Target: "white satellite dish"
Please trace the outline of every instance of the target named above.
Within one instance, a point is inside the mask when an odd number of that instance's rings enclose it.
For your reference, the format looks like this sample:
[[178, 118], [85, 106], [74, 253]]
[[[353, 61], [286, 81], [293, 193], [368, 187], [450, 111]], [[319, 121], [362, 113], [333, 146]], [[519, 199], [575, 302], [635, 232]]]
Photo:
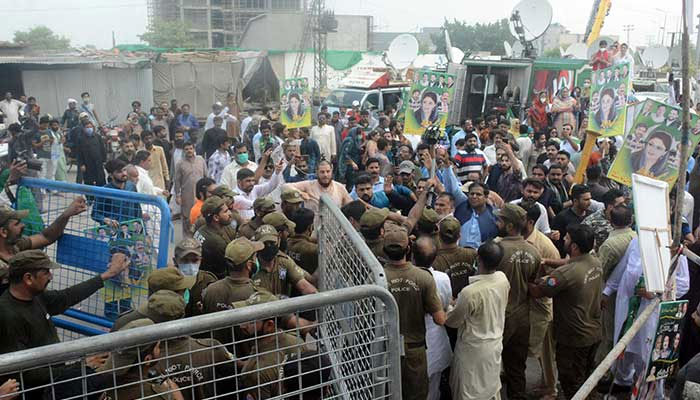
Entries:
[[388, 59], [396, 69], [403, 69], [411, 65], [414, 60], [418, 56], [419, 44], [417, 40], [413, 35], [407, 34], [401, 34], [392, 41], [389, 47], [387, 54]]
[[[511, 15], [517, 12], [520, 18], [523, 28], [525, 40], [532, 41], [543, 35], [551, 23], [553, 14], [553, 9], [547, 0], [521, 0], [513, 9]], [[515, 38], [519, 37], [511, 20], [509, 24], [511, 33]]]
[[510, 44], [506, 41], [503, 42], [503, 43], [505, 51], [505, 57], [508, 58], [513, 58], [513, 49]]
[[448, 30], [446, 28], [444, 31], [445, 41], [445, 45], [446, 51], [449, 61], [454, 62], [451, 53], [452, 45]]
[[565, 54], [571, 56], [576, 59], [587, 59], [587, 55], [588, 47], [585, 43], [573, 43], [566, 49]]
[[451, 62], [456, 63], [461, 63], [465, 55], [465, 53], [460, 49], [456, 47], [451, 47], [451, 53], [450, 51], [451, 58]]
[[654, 68], [660, 68], [664, 66], [667, 62], [669, 58], [669, 52], [667, 48], [662, 46], [653, 46], [648, 48], [642, 53], [641, 57], [644, 63], [647, 67]]
[[588, 47], [586, 59], [590, 60], [593, 56], [599, 49], [600, 45], [599, 45], [601, 41], [605, 40], [609, 48], [616, 40], [614, 38], [606, 36], [602, 36], [597, 39], [594, 42], [590, 47]]
[[522, 54], [524, 50], [524, 48], [522, 44], [518, 41], [517, 41], [511, 46], [513, 54], [512, 58], [522, 58]]

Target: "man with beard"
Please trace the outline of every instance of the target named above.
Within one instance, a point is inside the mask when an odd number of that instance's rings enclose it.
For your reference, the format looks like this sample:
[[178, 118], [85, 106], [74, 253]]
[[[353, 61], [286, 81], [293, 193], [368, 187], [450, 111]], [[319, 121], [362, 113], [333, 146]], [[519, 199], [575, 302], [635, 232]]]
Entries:
[[183, 237], [192, 237], [191, 224], [188, 217], [195, 202], [195, 194], [196, 182], [207, 175], [207, 170], [206, 163], [203, 158], [195, 154], [195, 145], [191, 142], [186, 142], [183, 147], [184, 153], [184, 157], [176, 166], [174, 177], [174, 190], [176, 198], [176, 202], [181, 208], [181, 212], [183, 216], [182, 223], [182, 227]]
[[438, 215], [439, 221], [449, 216], [453, 216], [455, 209], [455, 199], [453, 195], [447, 192], [441, 192], [437, 197], [434, 203], [434, 210]]
[[59, 239], [71, 217], [82, 213], [87, 210], [86, 200], [82, 197], [76, 197], [66, 209], [47, 227], [40, 233], [30, 236], [22, 236], [25, 225], [22, 221], [30, 213], [26, 210], [15, 210], [5, 206], [0, 207], [0, 295], [8, 287], [9, 267], [8, 263], [11, 257], [21, 251], [35, 249], [40, 249], [50, 245]]
[[[465, 139], [466, 140], [468, 136], [474, 132], [474, 127], [471, 119], [464, 119], [462, 122], [460, 131], [459, 131], [451, 138], [450, 156], [454, 158], [457, 153], [456, 142], [461, 139]], [[477, 136], [477, 147], [480, 145]]]
[[534, 166], [538, 164], [538, 160], [542, 154], [546, 154], [546, 149], [547, 137], [546, 132], [537, 132], [534, 134], [533, 145], [530, 151], [525, 160], [526, 173], [530, 174]]
[[105, 178], [103, 165], [107, 159], [106, 147], [101, 135], [97, 134], [94, 124], [88, 121], [83, 126], [82, 132], [79, 137], [76, 152], [76, 156], [79, 170], [85, 185], [102, 186], [105, 184]]
[[[241, 197], [251, 202], [255, 202], [259, 197], [267, 196], [277, 188], [283, 181], [281, 173], [284, 165], [282, 159], [274, 166], [274, 172], [266, 183], [255, 184], [258, 175], [252, 171], [246, 168], [242, 169], [237, 172], [237, 188], [234, 190], [240, 193]], [[253, 210], [247, 210], [241, 210], [241, 215], [245, 218], [253, 218]], [[266, 161], [267, 157], [266, 155], [263, 160]], [[266, 165], [266, 163], [261, 165]]]
[[202, 215], [207, 223], [194, 233], [194, 238], [200, 242], [202, 246], [202, 253], [201, 270], [213, 273], [219, 279], [223, 279], [226, 275], [225, 264], [225, 252], [227, 244], [235, 239], [235, 231], [225, 228], [230, 225], [232, 218], [230, 210], [223, 199], [218, 196], [211, 196], [206, 200], [202, 206]]
[[121, 150], [120, 154], [117, 158], [123, 161], [127, 164], [133, 164], [133, 160], [136, 153], [136, 149], [134, 144], [129, 138], [125, 138], [121, 144]]
[[319, 204], [320, 198], [322, 194], [327, 194], [339, 208], [352, 201], [344, 185], [332, 179], [333, 173], [332, 164], [327, 160], [321, 160], [318, 166], [317, 173], [317, 179], [313, 181], [306, 181], [286, 184], [283, 188], [295, 188], [300, 192], [305, 201], [305, 207], [311, 209], [318, 216]]
[[566, 236], [568, 226], [575, 223], [579, 224], [592, 213], [589, 210], [591, 199], [590, 189], [584, 184], [572, 186], [571, 193], [572, 205], [566, 208], [555, 217], [552, 223], [552, 229], [558, 231], [560, 235], [559, 240], [554, 241], [563, 259], [566, 255], [563, 238]]
[[522, 197], [510, 202], [513, 204], [519, 204], [524, 201], [530, 201], [536, 204], [540, 211], [535, 228], [545, 235], [549, 235], [551, 231], [549, 224], [547, 209], [539, 201], [545, 189], [544, 185], [541, 181], [534, 178], [527, 178], [522, 185]]
[[510, 286], [503, 337], [503, 367], [505, 374], [505, 384], [509, 399], [527, 399], [525, 372], [528, 351], [530, 331], [530, 308], [528, 296], [528, 284], [535, 282], [541, 261], [541, 257], [537, 249], [523, 238], [522, 234], [526, 221], [526, 212], [519, 206], [512, 204], [507, 204], [495, 213], [497, 218], [496, 224], [501, 238], [499, 243], [503, 249], [503, 258], [499, 267], [508, 279]]
[[303, 199], [301, 195], [298, 191], [294, 189], [289, 188], [281, 191], [280, 199], [281, 199], [280, 209], [287, 218], [291, 220], [293, 215], [300, 209], [303, 208]]
[[469, 133], [464, 140], [464, 150], [457, 150], [453, 156], [456, 164], [456, 173], [461, 183], [463, 184], [467, 182], [467, 175], [471, 172], [477, 172], [482, 173], [487, 166], [487, 162], [483, 152], [477, 148], [478, 143], [476, 134]]
[[520, 167], [514, 154], [510, 146], [505, 145], [506, 154], [499, 157], [499, 162], [501, 173], [496, 184], [496, 191], [504, 201], [509, 202], [518, 198], [521, 197], [521, 179], [522, 179]]
[[[143, 218], [142, 210], [139, 203], [131, 200], [120, 200], [108, 198], [99, 198], [94, 202], [91, 218], [101, 225], [108, 225], [118, 231], [121, 221]], [[106, 188], [137, 192], [136, 186], [128, 179], [128, 175], [126, 169], [126, 163], [118, 159], [114, 159], [105, 164], [105, 168], [110, 175], [110, 182], [103, 186]]]
[[279, 250], [286, 253], [288, 245], [288, 239], [291, 234], [294, 230], [296, 226], [296, 224], [288, 219], [285, 215], [279, 212], [275, 211], [266, 215], [263, 219], [263, 224], [270, 225], [274, 227], [277, 231], [280, 242], [279, 243]]
[[549, 167], [545, 184], [553, 194], [551, 202], [551, 207], [556, 216], [557, 214], [566, 207], [568, 207], [571, 203], [569, 196], [569, 189], [570, 187], [568, 183], [564, 178], [564, 167], [558, 164], [554, 164]]
[[[103, 287], [103, 282], [119, 275], [129, 267], [129, 259], [122, 253], [114, 253], [104, 272], [76, 285], [58, 291], [46, 290], [53, 277], [52, 270], [60, 269], [60, 265], [53, 262], [42, 250], [27, 250], [16, 253], [9, 261], [9, 276], [10, 286], [0, 297], [0, 354], [4, 354], [59, 343], [58, 332], [50, 317], [61, 314], [74, 305], [86, 299]], [[51, 373], [60, 374], [65, 367], [52, 366], [50, 372], [48, 368], [23, 371], [22, 382], [25, 390], [50, 383]], [[41, 398], [37, 393], [25, 393], [26, 399]]]
[[401, 210], [402, 214], [407, 215], [414, 202], [409, 198], [400, 194], [394, 189], [392, 184], [393, 180], [391, 176], [387, 176], [382, 191], [374, 191], [374, 187], [371, 178], [367, 173], [362, 173], [356, 179], [356, 196], [364, 202], [378, 208], [389, 208]]
[[257, 259], [259, 263], [259, 268], [252, 278], [254, 285], [263, 288], [276, 295], [280, 295], [291, 296], [293, 287], [302, 294], [310, 294], [317, 293], [317, 289], [308, 281], [304, 277], [304, 270], [299, 267], [289, 256], [280, 251], [280, 239], [277, 231], [272, 225], [262, 225], [255, 231], [255, 240], [264, 244], [264, 249], [257, 251]]

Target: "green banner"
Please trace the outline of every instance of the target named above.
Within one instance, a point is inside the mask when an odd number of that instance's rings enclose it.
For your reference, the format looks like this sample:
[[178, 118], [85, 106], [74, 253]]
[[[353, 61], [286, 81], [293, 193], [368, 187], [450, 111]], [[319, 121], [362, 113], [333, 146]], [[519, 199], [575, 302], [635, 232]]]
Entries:
[[438, 125], [444, 133], [454, 93], [455, 75], [437, 72], [429, 70], [421, 70], [416, 74], [407, 98], [404, 102], [405, 111], [404, 134], [422, 135], [428, 127]]
[[627, 105], [627, 95], [630, 85], [630, 80], [629, 65], [626, 63], [592, 72], [592, 84], [589, 110], [588, 114], [589, 122], [589, 130], [598, 133], [602, 136], [612, 136], [623, 135], [625, 126]]
[[308, 79], [306, 78], [299, 78], [297, 79], [289, 79], [281, 81], [280, 86], [281, 122], [289, 129], [308, 127], [312, 126], [312, 105]]
[[[627, 186], [631, 186], [631, 175], [635, 173], [667, 182], [671, 188], [677, 179], [681, 160], [681, 109], [648, 98], [644, 103], [635, 107], [636, 116], [633, 125], [629, 130], [622, 147], [619, 151], [608, 173], [608, 177]], [[700, 140], [700, 130], [699, 119], [697, 115], [691, 114], [690, 150], [694, 149]]]

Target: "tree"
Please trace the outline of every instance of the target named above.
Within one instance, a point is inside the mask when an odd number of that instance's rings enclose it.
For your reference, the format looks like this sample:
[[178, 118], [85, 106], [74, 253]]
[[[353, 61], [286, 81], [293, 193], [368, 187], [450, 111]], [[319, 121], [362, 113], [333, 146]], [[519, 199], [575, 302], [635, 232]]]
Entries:
[[150, 46], [164, 48], [186, 48], [195, 47], [195, 43], [192, 37], [188, 31], [188, 26], [184, 23], [180, 21], [155, 20], [154, 23], [149, 25], [146, 32], [142, 35], [138, 35], [141, 40], [148, 43]]
[[46, 26], [40, 25], [41, 26], [36, 26], [26, 31], [15, 31], [13, 41], [17, 44], [23, 45], [33, 50], [64, 50], [70, 48], [70, 39], [56, 34]]
[[[478, 23], [473, 25], [469, 25], [464, 21], [459, 21], [455, 18], [453, 22], [445, 21], [442, 27], [448, 31], [452, 45], [459, 48], [468, 54], [469, 52], [488, 51], [496, 55], [505, 55], [505, 50], [503, 46], [504, 41], [512, 42], [514, 39], [510, 32], [507, 19], [502, 19], [493, 23]], [[437, 49], [437, 53], [444, 53], [446, 47], [445, 43], [444, 32], [441, 32], [430, 36]]]

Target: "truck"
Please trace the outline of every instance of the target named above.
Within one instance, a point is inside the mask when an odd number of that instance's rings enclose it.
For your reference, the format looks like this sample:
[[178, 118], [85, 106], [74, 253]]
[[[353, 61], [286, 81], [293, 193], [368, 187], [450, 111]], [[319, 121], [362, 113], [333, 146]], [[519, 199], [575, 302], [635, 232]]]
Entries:
[[368, 68], [359, 68], [343, 80], [340, 87], [332, 90], [321, 103], [322, 107], [327, 105], [329, 114], [338, 111], [342, 107], [350, 109], [355, 101], [359, 102], [360, 109], [373, 112], [384, 111], [389, 105], [396, 109], [401, 103], [404, 91], [410, 87], [410, 82], [392, 79], [392, 73], [386, 68]]

